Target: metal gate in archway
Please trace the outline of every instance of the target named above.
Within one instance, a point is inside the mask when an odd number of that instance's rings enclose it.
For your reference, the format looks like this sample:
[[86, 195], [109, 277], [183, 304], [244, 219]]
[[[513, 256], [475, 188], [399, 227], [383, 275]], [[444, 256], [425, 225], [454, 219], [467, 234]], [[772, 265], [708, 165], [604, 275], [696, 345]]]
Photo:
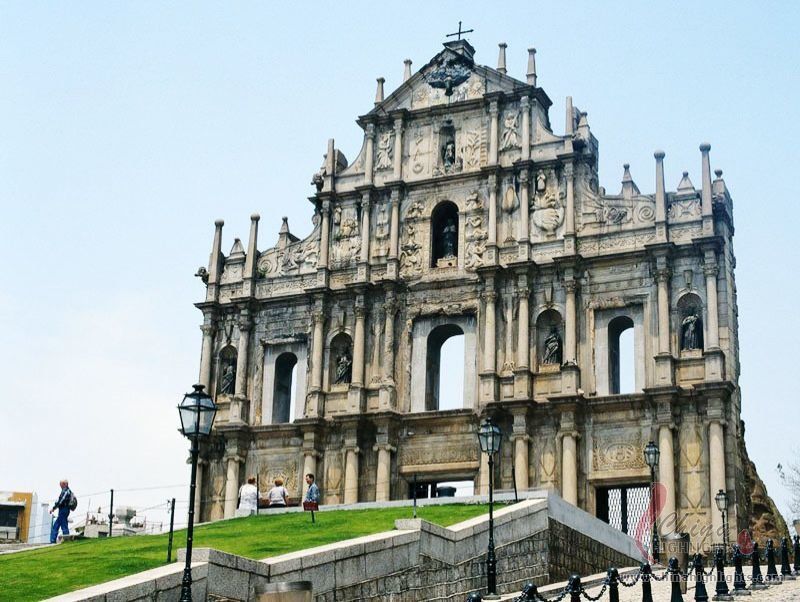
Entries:
[[[601, 487], [596, 490], [596, 516], [613, 527], [631, 536], [636, 535], [635, 530], [649, 510], [651, 490], [649, 484], [638, 484], [633, 484], [608, 487]], [[649, 541], [650, 531], [650, 525], [648, 521], [640, 534], [645, 542]]]

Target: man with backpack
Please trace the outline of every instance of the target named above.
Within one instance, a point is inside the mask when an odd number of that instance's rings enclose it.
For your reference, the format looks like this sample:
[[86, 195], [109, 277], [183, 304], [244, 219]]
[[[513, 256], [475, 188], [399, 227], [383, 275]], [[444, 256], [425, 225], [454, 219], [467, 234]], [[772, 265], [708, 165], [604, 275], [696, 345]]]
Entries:
[[68, 521], [69, 512], [77, 507], [77, 499], [69, 488], [68, 479], [63, 479], [60, 483], [61, 491], [57, 500], [50, 512], [51, 516], [58, 509], [58, 515], [52, 527], [50, 537], [50, 543], [56, 543], [59, 530], [60, 528], [65, 536], [69, 534]]

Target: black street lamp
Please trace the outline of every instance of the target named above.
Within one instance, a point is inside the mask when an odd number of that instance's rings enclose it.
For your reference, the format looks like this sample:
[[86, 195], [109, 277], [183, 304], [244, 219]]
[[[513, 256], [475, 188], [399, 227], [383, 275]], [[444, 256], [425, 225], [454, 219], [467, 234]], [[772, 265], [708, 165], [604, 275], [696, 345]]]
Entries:
[[795, 575], [800, 575], [800, 519], [794, 519], [793, 523], [796, 533], [794, 537], [794, 543], [793, 550], [794, 560], [793, 567]]
[[489, 538], [487, 556], [487, 596], [497, 596], [496, 587], [496, 561], [493, 528], [493, 497], [494, 479], [493, 475], [494, 465], [493, 457], [499, 451], [503, 435], [499, 427], [493, 423], [491, 417], [487, 417], [479, 429], [478, 436], [482, 452], [488, 454], [489, 490]]
[[182, 580], [180, 602], [192, 602], [191, 586], [192, 582], [191, 569], [191, 562], [193, 535], [194, 509], [198, 452], [198, 441], [200, 437], [207, 437], [211, 432], [217, 408], [210, 396], [203, 391], [205, 385], [197, 384], [193, 386], [194, 391], [186, 394], [178, 407], [181, 424], [181, 433], [191, 440], [191, 473], [189, 503], [186, 554], [186, 562]]
[[723, 532], [723, 558], [725, 558], [727, 553], [728, 543], [727, 513], [728, 503], [728, 498], [726, 493], [721, 488], [716, 495], [715, 498], [716, 505], [722, 516]]
[[652, 496], [650, 503], [651, 513], [651, 543], [653, 562], [659, 562], [659, 547], [658, 530], [656, 522], [657, 490], [655, 484], [655, 471], [660, 459], [660, 451], [657, 445], [651, 440], [645, 447], [643, 451], [645, 461], [650, 469], [650, 481]]

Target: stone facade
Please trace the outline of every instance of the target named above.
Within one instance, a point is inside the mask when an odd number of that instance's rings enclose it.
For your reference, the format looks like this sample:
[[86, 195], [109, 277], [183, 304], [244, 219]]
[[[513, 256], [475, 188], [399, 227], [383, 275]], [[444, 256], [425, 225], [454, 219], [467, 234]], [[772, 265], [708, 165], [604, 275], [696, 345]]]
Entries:
[[[228, 256], [221, 252], [222, 221], [217, 222], [209, 266], [197, 272], [207, 284], [206, 300], [197, 304], [204, 318], [200, 377], [220, 406], [213, 439], [202, 450], [198, 496], [204, 521], [232, 516], [244, 475], [257, 473], [263, 484], [281, 475], [292, 496], [302, 495], [304, 472], [317, 473], [325, 504], [406, 498], [412, 475], [423, 481], [474, 480], [477, 494], [488, 491], [488, 465], [479, 452], [476, 430], [483, 415], [493, 414], [507, 435], [495, 466], [497, 488], [512, 488], [512, 466], [519, 488], [555, 488], [569, 502], [595, 514], [598, 491], [611, 485], [649, 483], [650, 475], [641, 450], [652, 439], [662, 450], [657, 476], [666, 488], [663, 515], [677, 517], [680, 531], [714, 531], [706, 543], [722, 541], [722, 520], [712, 498], [720, 488], [728, 493], [730, 535], [747, 526], [741, 412], [732, 202], [720, 170], [712, 180], [708, 145], [701, 145], [699, 190], [685, 173], [675, 192], [665, 190], [662, 152], [655, 152], [655, 194], [641, 194], [626, 165], [619, 194], [608, 194], [598, 183], [598, 145], [584, 113], [567, 100], [565, 133], [555, 133], [550, 118], [551, 99], [537, 84], [533, 49], [525, 82], [507, 75], [503, 46], [498, 70], [475, 64], [469, 42], [453, 41], [387, 98], [380, 78], [375, 107], [357, 120], [364, 133], [363, 147], [351, 164], [331, 139], [323, 166], [313, 178], [314, 231], [303, 241], [292, 235], [284, 218], [276, 247], [258, 250], [259, 215], [252, 216], [247, 248], [237, 239]], [[465, 383], [462, 410], [438, 410], [438, 359], [442, 344], [453, 335], [465, 335]], [[635, 393], [619, 394], [619, 335], [633, 328]]]

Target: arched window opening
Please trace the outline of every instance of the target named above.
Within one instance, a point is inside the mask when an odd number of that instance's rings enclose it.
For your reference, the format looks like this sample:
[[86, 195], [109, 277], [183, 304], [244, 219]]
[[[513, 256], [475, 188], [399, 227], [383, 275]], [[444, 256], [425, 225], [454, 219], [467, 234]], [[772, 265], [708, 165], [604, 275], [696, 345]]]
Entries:
[[332, 339], [330, 346], [329, 363], [329, 382], [331, 387], [339, 385], [346, 386], [351, 382], [352, 376], [352, 339], [347, 333], [341, 332]]
[[704, 348], [702, 300], [695, 293], [688, 293], [680, 298], [677, 306], [679, 318], [679, 345], [680, 351], [691, 351], [698, 350], [702, 351]]
[[540, 367], [555, 367], [560, 366], [563, 362], [563, 326], [561, 316], [556, 310], [550, 309], [541, 313], [537, 319], [536, 325], [537, 333], [537, 353], [538, 363]]
[[431, 267], [447, 267], [455, 265], [458, 256], [459, 224], [458, 207], [448, 200], [437, 205], [432, 214], [431, 221]]
[[463, 330], [455, 325], [441, 325], [432, 330], [428, 337], [426, 370], [427, 376], [425, 406], [426, 411], [454, 409], [464, 408], [464, 369], [465, 365], [464, 334]]
[[277, 424], [291, 422], [291, 418], [294, 414], [296, 401], [294, 387], [296, 380], [297, 357], [292, 353], [287, 352], [282, 354], [276, 359], [275, 366], [275, 370], [273, 404], [273, 423]]
[[237, 363], [237, 350], [232, 346], [228, 345], [220, 351], [217, 379], [217, 396], [233, 396], [235, 392], [236, 369]]
[[620, 316], [610, 321], [608, 328], [609, 370], [609, 394], [616, 394], [630, 393], [635, 391], [635, 375], [636, 361], [634, 349], [634, 324], [632, 318], [625, 316]]

